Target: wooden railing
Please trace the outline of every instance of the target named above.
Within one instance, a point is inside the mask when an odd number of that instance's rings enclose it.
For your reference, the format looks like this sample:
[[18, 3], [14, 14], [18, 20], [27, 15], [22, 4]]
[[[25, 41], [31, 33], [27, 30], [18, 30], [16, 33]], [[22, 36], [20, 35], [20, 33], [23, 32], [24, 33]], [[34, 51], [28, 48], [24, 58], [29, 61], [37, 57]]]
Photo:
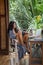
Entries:
[[30, 65], [43, 65], [43, 40], [41, 39], [42, 40], [36, 39], [35, 40], [31, 40], [29, 41], [30, 45], [30, 57], [29, 55], [30, 59]]

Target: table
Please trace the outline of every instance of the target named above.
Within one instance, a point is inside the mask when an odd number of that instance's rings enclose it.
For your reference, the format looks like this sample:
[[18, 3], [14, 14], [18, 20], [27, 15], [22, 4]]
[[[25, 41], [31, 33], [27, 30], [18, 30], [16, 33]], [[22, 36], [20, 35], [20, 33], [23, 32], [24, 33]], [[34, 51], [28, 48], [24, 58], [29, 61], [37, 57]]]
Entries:
[[43, 39], [41, 38], [33, 38], [35, 39], [31, 39], [29, 40], [30, 44], [30, 57], [29, 55], [30, 59], [30, 65], [43, 65]]

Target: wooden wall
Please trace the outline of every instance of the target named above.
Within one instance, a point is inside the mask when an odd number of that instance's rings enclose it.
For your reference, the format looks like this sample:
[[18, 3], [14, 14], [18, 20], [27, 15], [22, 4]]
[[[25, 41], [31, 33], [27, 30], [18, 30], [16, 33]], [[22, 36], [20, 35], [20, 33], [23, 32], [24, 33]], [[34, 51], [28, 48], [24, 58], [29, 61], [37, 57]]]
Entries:
[[0, 54], [8, 54], [8, 39], [7, 32], [8, 20], [8, 0], [0, 0]]

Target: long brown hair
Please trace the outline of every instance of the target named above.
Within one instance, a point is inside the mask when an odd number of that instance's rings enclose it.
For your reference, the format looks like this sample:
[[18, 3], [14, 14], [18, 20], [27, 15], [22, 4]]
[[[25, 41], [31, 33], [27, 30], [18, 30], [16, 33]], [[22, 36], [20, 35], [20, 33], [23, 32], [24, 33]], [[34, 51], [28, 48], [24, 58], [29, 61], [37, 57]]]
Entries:
[[14, 22], [16, 24], [16, 28], [14, 29], [17, 34], [18, 31], [16, 22], [12, 21], [11, 20], [8, 26], [8, 34], [9, 32], [9, 31], [13, 29], [14, 25]]

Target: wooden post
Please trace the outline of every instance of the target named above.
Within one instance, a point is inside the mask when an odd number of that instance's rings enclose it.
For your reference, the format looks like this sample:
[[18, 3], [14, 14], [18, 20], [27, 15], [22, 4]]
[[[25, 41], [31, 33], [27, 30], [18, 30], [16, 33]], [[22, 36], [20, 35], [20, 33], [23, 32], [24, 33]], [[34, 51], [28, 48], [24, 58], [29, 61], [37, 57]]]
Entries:
[[8, 20], [8, 0], [0, 0], [0, 54], [8, 54], [8, 46], [9, 48], [8, 44], [8, 40], [7, 29], [7, 25], [9, 21]]

